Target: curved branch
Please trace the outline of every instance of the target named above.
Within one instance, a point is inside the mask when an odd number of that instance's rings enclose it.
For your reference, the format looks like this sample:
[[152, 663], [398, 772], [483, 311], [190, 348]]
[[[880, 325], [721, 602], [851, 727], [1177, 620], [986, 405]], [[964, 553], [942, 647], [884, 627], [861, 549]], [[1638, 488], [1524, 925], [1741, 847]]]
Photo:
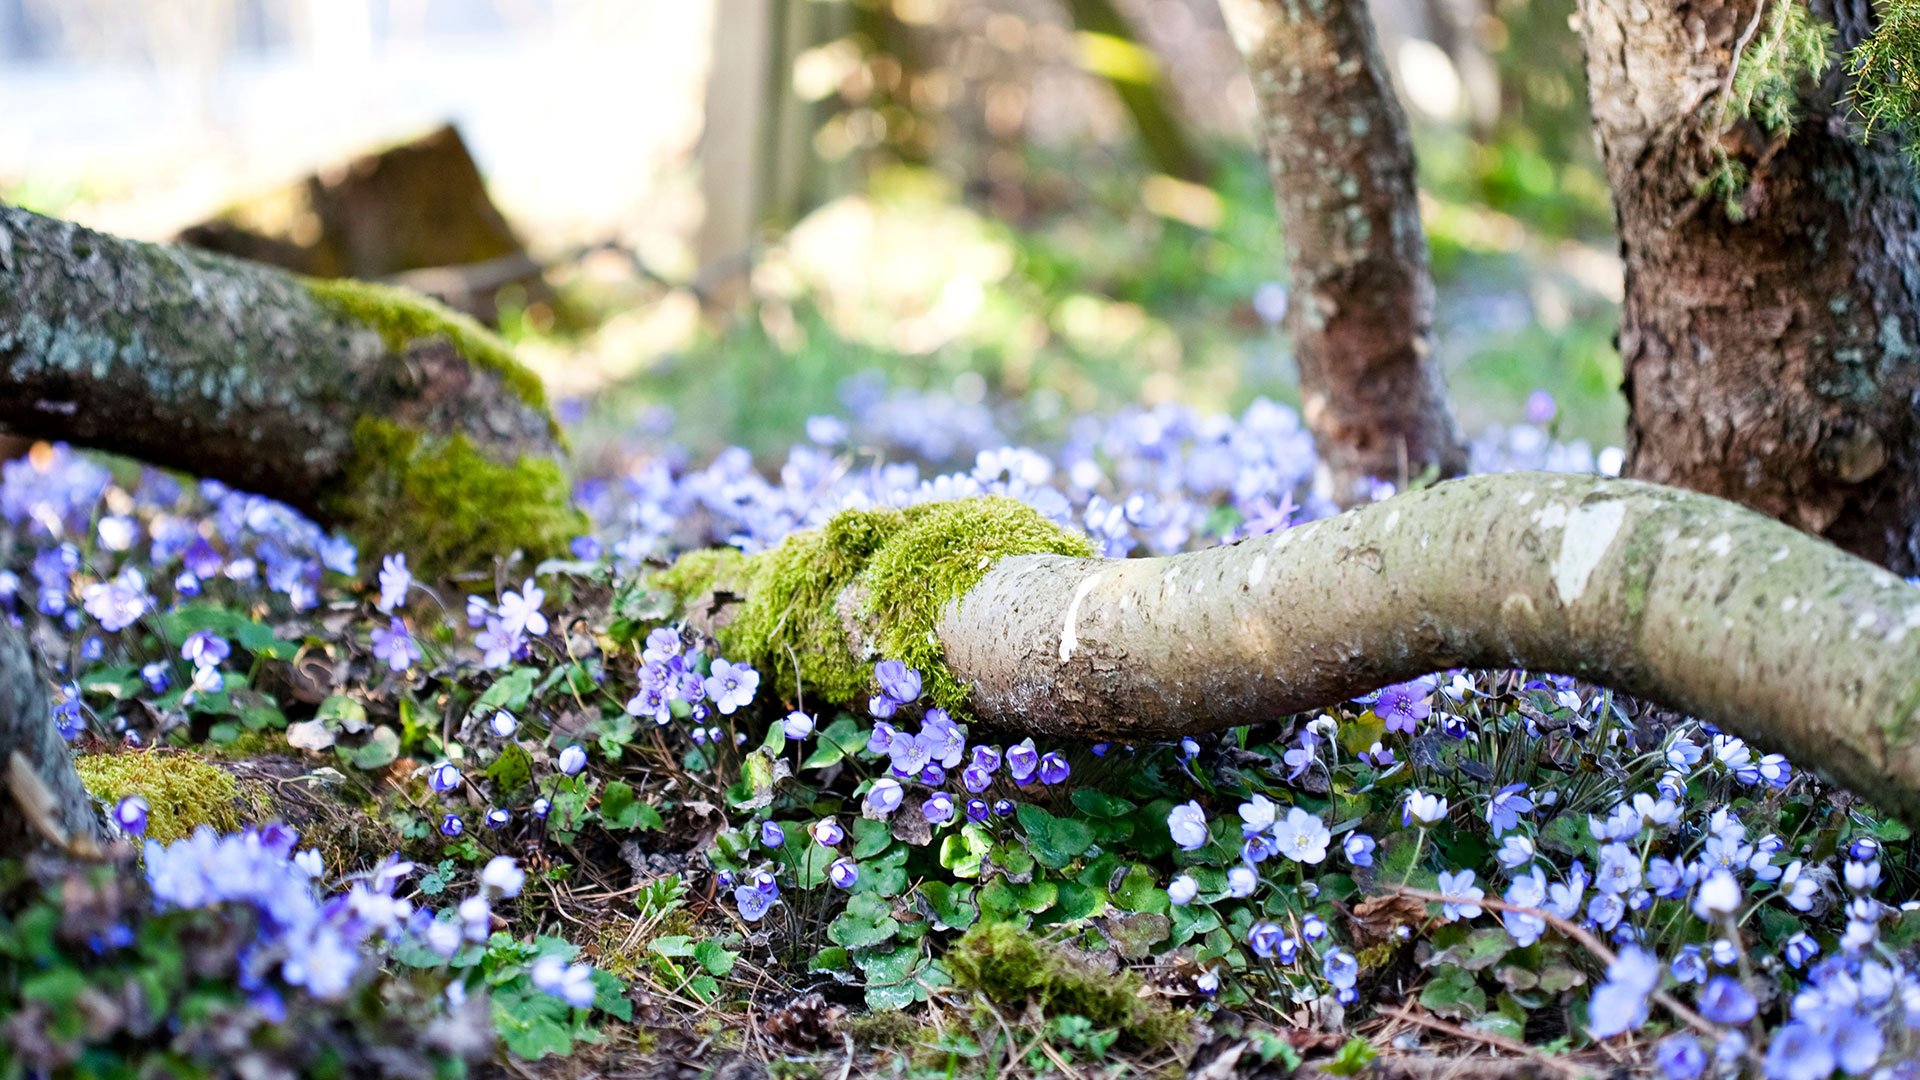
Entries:
[[1168, 739], [1334, 704], [1380, 686], [1449, 667], [1518, 667], [1577, 675], [1687, 712], [1814, 768], [1910, 822], [1920, 820], [1920, 590], [1872, 564], [1734, 503], [1644, 482], [1521, 472], [1457, 480], [1242, 543], [1167, 558], [1110, 560], [1024, 554], [1003, 559], [937, 621], [947, 667], [970, 688], [976, 717], [1014, 732], [1123, 741]]

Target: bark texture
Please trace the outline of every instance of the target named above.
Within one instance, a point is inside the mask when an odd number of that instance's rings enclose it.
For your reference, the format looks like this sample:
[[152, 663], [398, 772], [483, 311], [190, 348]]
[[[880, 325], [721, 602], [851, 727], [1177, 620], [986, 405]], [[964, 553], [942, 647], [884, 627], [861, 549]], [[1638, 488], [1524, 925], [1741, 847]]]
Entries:
[[1024, 733], [1120, 741], [1168, 739], [1334, 704], [1377, 687], [1448, 667], [1516, 667], [1578, 675], [1701, 717], [1828, 776], [1910, 822], [1920, 815], [1920, 590], [1870, 563], [1729, 501], [1639, 482], [1521, 472], [1456, 480], [1262, 538], [1169, 558], [1110, 560], [1026, 554], [1003, 559], [936, 624], [947, 666], [972, 689], [971, 710], [982, 722]]
[[[409, 520], [434, 518], [440, 556], [452, 561], [562, 543], [570, 520], [557, 436], [536, 379], [476, 324], [399, 291], [345, 282], [317, 282], [223, 256], [126, 240], [0, 205], [0, 428], [28, 437], [64, 439], [209, 477], [282, 500], [321, 520], [397, 543], [411, 536]], [[492, 520], [450, 525], [450, 498], [465, 488]]]
[[1263, 141], [1283, 228], [1292, 291], [1285, 324], [1299, 362], [1304, 416], [1319, 446], [1330, 496], [1347, 506], [1370, 497], [1373, 478], [1401, 485], [1431, 468], [1448, 477], [1465, 471], [1466, 453], [1448, 409], [1440, 376], [1431, 360], [1434, 293], [1418, 206], [1413, 153], [1404, 114], [1391, 89], [1364, 0], [1220, 0], [1231, 31], [1248, 65], [1259, 106]]
[[61, 839], [67, 849], [83, 854], [95, 852], [107, 841], [105, 827], [72, 762], [70, 751], [53, 723], [44, 680], [39, 677], [27, 646], [19, 631], [5, 620], [0, 620], [0, 858], [16, 858]]
[[[1920, 570], [1920, 320], [1920, 200], [1896, 144], [1884, 135], [1864, 140], [1849, 120], [1840, 64], [1806, 100], [1803, 118], [1783, 140], [1745, 119], [1724, 130], [1723, 96], [1738, 49], [1758, 24], [1757, 0], [1646, 4], [1635, 0], [1579, 0], [1593, 113], [1615, 202], [1627, 290], [1619, 340], [1630, 407], [1628, 474], [1736, 499], [1907, 575]], [[1874, 17], [1868, 0], [1812, 0], [1813, 13], [1838, 27], [1837, 50], [1849, 49], [1870, 31]], [[1751, 173], [1734, 215], [1700, 187], [1723, 157]]]

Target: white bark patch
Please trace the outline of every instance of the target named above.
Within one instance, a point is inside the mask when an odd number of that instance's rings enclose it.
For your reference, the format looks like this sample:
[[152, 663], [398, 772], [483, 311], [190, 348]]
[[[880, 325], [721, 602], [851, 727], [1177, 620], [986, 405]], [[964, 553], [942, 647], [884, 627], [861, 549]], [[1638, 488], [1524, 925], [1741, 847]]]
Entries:
[[1389, 515], [1381, 528], [1383, 533], [1390, 533], [1397, 525], [1400, 518], [1400, 513], [1398, 509], [1394, 509]]
[[1724, 558], [1730, 554], [1732, 545], [1730, 533], [1722, 532], [1711, 539], [1707, 545], [1708, 550], [1717, 557]]
[[1526, 505], [1532, 501], [1535, 494], [1531, 491], [1522, 491], [1516, 498], [1516, 504], [1522, 506]]
[[1250, 589], [1257, 589], [1265, 579], [1267, 568], [1267, 557], [1264, 552], [1255, 557], [1248, 572], [1248, 584]]
[[1556, 594], [1563, 604], [1571, 605], [1582, 596], [1594, 571], [1621, 530], [1627, 510], [1624, 500], [1609, 500], [1579, 507], [1569, 516], [1559, 551], [1552, 566]]
[[1782, 545], [1770, 558], [1770, 562], [1777, 563], [1789, 557], [1790, 551], [1788, 547]]
[[1086, 596], [1105, 575], [1107, 571], [1099, 571], [1081, 581], [1075, 590], [1065, 614], [1059, 649], [1059, 658], [1062, 663], [1069, 662], [1078, 644], [1076, 629], [1078, 611]]

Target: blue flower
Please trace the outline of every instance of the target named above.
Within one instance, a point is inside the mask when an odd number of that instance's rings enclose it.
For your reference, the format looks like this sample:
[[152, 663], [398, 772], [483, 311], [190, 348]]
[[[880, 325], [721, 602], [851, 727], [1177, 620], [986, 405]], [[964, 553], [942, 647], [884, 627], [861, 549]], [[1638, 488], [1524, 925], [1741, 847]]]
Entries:
[[1352, 865], [1358, 867], [1371, 867], [1374, 863], [1373, 853], [1377, 848], [1376, 841], [1369, 835], [1357, 832], [1348, 833], [1342, 844], [1342, 849], [1345, 856]]
[[904, 790], [899, 782], [889, 777], [876, 781], [866, 795], [863, 808], [865, 815], [870, 818], [884, 818], [892, 814], [901, 804], [904, 798]]
[[1525, 794], [1529, 786], [1524, 783], [1513, 783], [1498, 789], [1491, 798], [1487, 811], [1489, 823], [1496, 835], [1509, 832], [1518, 827], [1520, 816], [1534, 810], [1534, 804]]
[[1710, 979], [1696, 997], [1696, 1003], [1701, 1014], [1711, 1021], [1734, 1026], [1742, 1025], [1753, 1018], [1757, 1011], [1757, 1002], [1754, 996], [1738, 979], [1725, 975], [1720, 975]]
[[1258, 956], [1264, 958], [1272, 958], [1280, 942], [1285, 936], [1284, 929], [1270, 921], [1262, 920], [1253, 924], [1247, 935], [1247, 941], [1250, 949]]
[[1039, 776], [1042, 783], [1049, 786], [1059, 784], [1065, 781], [1070, 773], [1069, 765], [1063, 756], [1056, 752], [1048, 752], [1041, 759], [1039, 765]]
[[1648, 997], [1657, 988], [1662, 966], [1652, 953], [1638, 946], [1629, 945], [1618, 952], [1608, 968], [1605, 980], [1595, 990], [1589, 1002], [1589, 1024], [1593, 1038], [1602, 1039], [1640, 1028], [1649, 1016]]
[[779, 848], [784, 845], [786, 838], [785, 832], [780, 825], [772, 821], [764, 821], [761, 826], [759, 833], [760, 842], [765, 846], [771, 848]]
[[1429, 689], [1417, 682], [1392, 685], [1380, 690], [1372, 710], [1384, 723], [1386, 731], [1411, 735], [1415, 733], [1419, 721], [1427, 719], [1431, 714], [1431, 708], [1426, 699]]
[[1830, 1037], [1804, 1021], [1794, 1020], [1774, 1031], [1769, 1040], [1764, 1066], [1768, 1080], [1829, 1080], [1837, 1064], [1833, 1046]]
[[1181, 873], [1171, 880], [1166, 890], [1170, 901], [1174, 906], [1183, 906], [1189, 903], [1198, 895], [1198, 883], [1190, 874]]
[[897, 705], [909, 704], [918, 699], [922, 692], [922, 681], [920, 673], [898, 660], [883, 660], [875, 665], [874, 676], [882, 694]]
[[422, 659], [423, 654], [404, 625], [398, 617], [391, 617], [389, 626], [385, 628], [376, 627], [372, 632], [372, 646], [375, 657], [385, 661], [393, 672], [404, 672], [414, 663]]
[[571, 744], [561, 751], [557, 760], [558, 767], [563, 774], [573, 776], [584, 770], [587, 764], [587, 755], [583, 748], [576, 744]]
[[383, 613], [390, 613], [398, 606], [404, 603], [406, 594], [412, 585], [414, 580], [407, 566], [405, 553], [386, 555], [379, 574], [380, 594], [374, 606]]
[[1456, 873], [1443, 871], [1438, 875], [1438, 891], [1445, 899], [1443, 903], [1443, 918], [1449, 922], [1464, 919], [1477, 919], [1484, 910], [1476, 902], [1484, 897], [1484, 890], [1474, 884], [1475, 873], [1471, 870], [1462, 870]]
[[710, 674], [705, 681], [706, 694], [724, 716], [751, 703], [757, 690], [760, 675], [747, 664], [733, 663], [723, 659], [714, 659]]
[[1324, 861], [1332, 833], [1319, 817], [1299, 807], [1290, 808], [1284, 821], [1275, 827], [1275, 838], [1279, 852], [1290, 860], [1305, 864], [1316, 864]]
[[444, 760], [432, 766], [429, 775], [429, 787], [437, 793], [445, 793], [458, 787], [461, 783], [462, 775], [458, 767]]
[[464, 822], [457, 814], [449, 813], [444, 816], [440, 828], [441, 833], [450, 838], [459, 837], [464, 831]]
[[123, 797], [115, 806], [113, 812], [114, 819], [121, 829], [129, 835], [137, 836], [145, 834], [150, 806], [143, 797], [136, 794]]
[[954, 808], [951, 797], [943, 792], [935, 792], [923, 802], [921, 809], [922, 815], [929, 824], [940, 824], [952, 818]]
[[827, 871], [829, 880], [835, 887], [845, 890], [851, 890], [859, 879], [858, 868], [852, 858], [842, 857], [830, 864]]
[[1668, 1037], [1655, 1046], [1655, 1060], [1668, 1080], [1695, 1080], [1703, 1074], [1708, 1062], [1707, 1054], [1694, 1036], [1686, 1033], [1679, 1033]]
[[1357, 961], [1354, 956], [1343, 949], [1335, 948], [1326, 954], [1322, 962], [1322, 974], [1336, 989], [1347, 989], [1355, 986], [1359, 969]]

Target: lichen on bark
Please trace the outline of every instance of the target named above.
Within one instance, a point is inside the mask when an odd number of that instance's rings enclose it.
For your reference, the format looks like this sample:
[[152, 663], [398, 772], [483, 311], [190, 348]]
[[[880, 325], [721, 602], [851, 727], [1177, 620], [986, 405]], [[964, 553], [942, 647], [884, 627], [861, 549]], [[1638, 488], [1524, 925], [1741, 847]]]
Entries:
[[846, 703], [860, 701], [873, 691], [872, 664], [881, 659], [898, 659], [920, 671], [929, 700], [949, 710], [964, 710], [968, 688], [948, 670], [934, 626], [944, 611], [977, 584], [1002, 558], [1029, 553], [1089, 557], [1094, 549], [1085, 536], [1052, 523], [1029, 506], [1009, 498], [992, 496], [921, 504], [901, 509], [844, 510], [821, 527], [796, 533], [774, 548], [750, 556], [712, 551], [690, 553], [649, 579], [649, 585], [673, 597], [679, 610], [696, 616], [702, 607], [719, 613], [710, 626], [727, 658], [752, 662], [788, 697]]

